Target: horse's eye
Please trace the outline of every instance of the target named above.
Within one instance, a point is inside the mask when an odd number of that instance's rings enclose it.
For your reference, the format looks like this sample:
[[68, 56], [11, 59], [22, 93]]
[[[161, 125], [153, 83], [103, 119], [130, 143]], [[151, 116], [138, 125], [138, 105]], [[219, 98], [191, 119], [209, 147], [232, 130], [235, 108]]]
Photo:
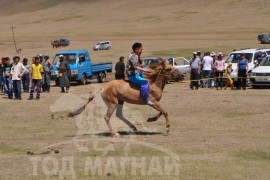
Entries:
[[171, 71], [172, 69], [171, 68], [167, 68], [166, 71]]

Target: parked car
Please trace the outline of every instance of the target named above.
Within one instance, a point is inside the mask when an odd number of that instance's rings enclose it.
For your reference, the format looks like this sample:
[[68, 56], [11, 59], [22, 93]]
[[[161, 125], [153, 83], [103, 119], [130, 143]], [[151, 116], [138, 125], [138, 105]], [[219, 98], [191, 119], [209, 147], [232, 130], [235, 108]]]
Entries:
[[[170, 57], [168, 57], [166, 58], [170, 65], [171, 65], [177, 69], [185, 75], [188, 73], [189, 66], [190, 62], [186, 59], [183, 57], [174, 58]], [[152, 64], [157, 63], [161, 63], [159, 59], [154, 57], [149, 58], [143, 59], [144, 62], [146, 67], [148, 67]], [[175, 80], [176, 79], [171, 79], [171, 81]]]
[[70, 41], [68, 39], [60, 38], [62, 39], [55, 40], [51, 42], [52, 47], [55, 48], [61, 47], [65, 47], [70, 45]]
[[98, 42], [93, 48], [94, 51], [103, 50], [110, 50], [112, 47], [112, 45], [110, 41], [105, 41], [103, 42]]
[[148, 58], [142, 59], [144, 62], [146, 68], [148, 68], [151, 63], [161, 63], [161, 61], [159, 61], [159, 59], [155, 57], [152, 57]]
[[178, 57], [174, 58], [170, 57], [166, 59], [169, 61], [169, 64], [176, 68], [185, 75], [186, 74], [188, 73], [190, 65], [190, 61], [183, 57]]
[[112, 62], [101, 63], [93, 64], [91, 60], [89, 52], [85, 50], [70, 50], [68, 51], [60, 52], [56, 53], [56, 54], [53, 61], [53, 65], [52, 74], [51, 74], [53, 81], [54, 79], [57, 85], [58, 83], [58, 71], [56, 67], [57, 62], [60, 60], [59, 56], [62, 55], [64, 56], [64, 60], [65, 58], [69, 63], [71, 71], [71, 76], [70, 81], [75, 81], [79, 82], [84, 85], [87, 83], [87, 79], [92, 79], [97, 78], [98, 83], [103, 83], [106, 79], [106, 72], [112, 72]]
[[263, 33], [260, 35], [258, 35], [258, 39], [261, 43], [262, 44], [270, 44], [270, 35], [267, 33]]
[[[237, 63], [238, 63], [240, 59], [241, 53], [243, 53], [245, 54], [245, 58], [248, 59], [249, 68], [249, 74], [254, 69], [256, 65], [255, 64], [255, 60], [256, 60], [258, 56], [260, 51], [263, 51], [267, 54], [265, 55], [270, 55], [270, 51], [269, 49], [261, 48], [259, 49], [244, 49], [233, 52], [229, 54], [225, 61], [225, 65], [227, 68], [228, 63], [231, 62], [232, 62], [232, 67], [233, 71], [232, 71], [231, 75], [234, 81], [237, 81]], [[250, 86], [250, 80], [251, 79], [247, 78], [247, 85]]]
[[262, 62], [261, 62], [259, 66], [252, 70], [252, 72], [250, 74], [250, 79], [252, 87], [255, 88], [261, 86], [270, 86], [270, 56], [266, 56]]

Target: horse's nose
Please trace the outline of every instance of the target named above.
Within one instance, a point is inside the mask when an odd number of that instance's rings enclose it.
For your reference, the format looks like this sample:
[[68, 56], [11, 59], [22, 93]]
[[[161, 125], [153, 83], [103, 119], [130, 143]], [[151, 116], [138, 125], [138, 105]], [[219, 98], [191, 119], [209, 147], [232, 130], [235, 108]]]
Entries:
[[184, 75], [182, 74], [180, 75], [178, 75], [177, 78], [179, 80], [184, 80]]

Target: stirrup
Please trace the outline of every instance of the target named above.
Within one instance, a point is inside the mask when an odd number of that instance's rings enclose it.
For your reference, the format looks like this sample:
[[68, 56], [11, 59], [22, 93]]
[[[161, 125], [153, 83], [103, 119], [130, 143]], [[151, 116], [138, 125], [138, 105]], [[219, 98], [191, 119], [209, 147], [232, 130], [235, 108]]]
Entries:
[[153, 106], [154, 104], [152, 101], [148, 100], [147, 99], [147, 103], [149, 106]]

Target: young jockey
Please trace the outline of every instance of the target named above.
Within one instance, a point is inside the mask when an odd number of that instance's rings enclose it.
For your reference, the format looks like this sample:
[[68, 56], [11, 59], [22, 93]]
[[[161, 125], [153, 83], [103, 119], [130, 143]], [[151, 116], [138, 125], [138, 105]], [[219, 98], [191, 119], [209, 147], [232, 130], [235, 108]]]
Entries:
[[133, 52], [131, 53], [126, 66], [128, 73], [128, 79], [134, 84], [138, 85], [140, 88], [140, 94], [142, 98], [148, 105], [152, 106], [153, 104], [154, 103], [149, 100], [149, 88], [150, 84], [147, 80], [143, 78], [142, 73], [143, 72], [153, 72], [149, 69], [144, 69], [144, 64], [141, 60], [140, 57], [142, 53], [143, 48], [141, 43], [134, 43], [132, 47]]

